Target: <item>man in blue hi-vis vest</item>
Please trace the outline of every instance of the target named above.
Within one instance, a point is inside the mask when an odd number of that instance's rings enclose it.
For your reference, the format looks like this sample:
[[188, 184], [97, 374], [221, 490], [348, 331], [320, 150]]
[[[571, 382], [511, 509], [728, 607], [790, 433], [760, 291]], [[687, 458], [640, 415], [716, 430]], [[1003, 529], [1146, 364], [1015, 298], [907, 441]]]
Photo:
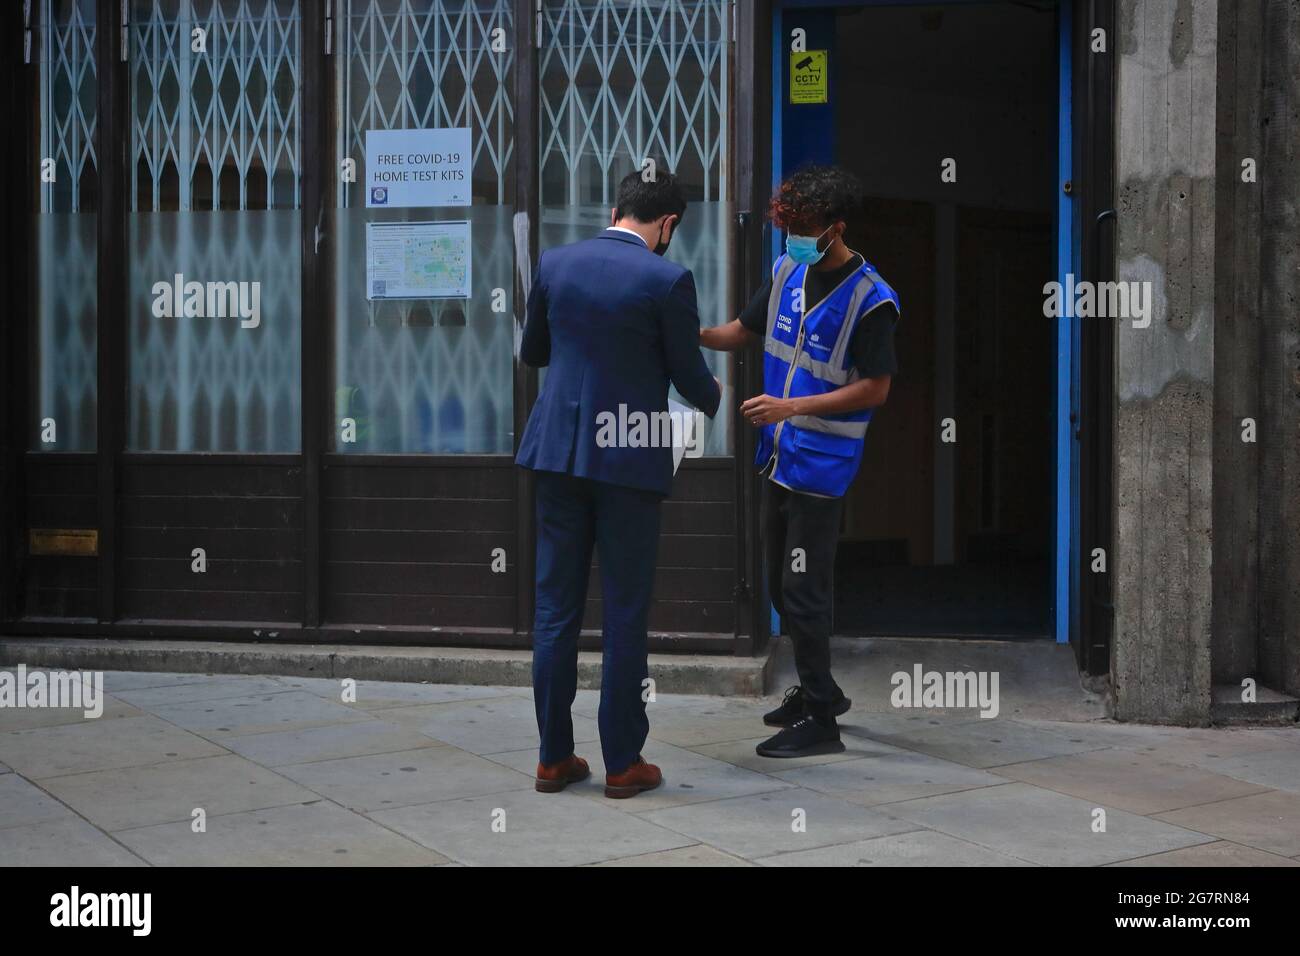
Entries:
[[764, 393], [745, 402], [740, 410], [760, 431], [756, 464], [763, 474], [762, 535], [770, 597], [792, 640], [800, 684], [789, 689], [781, 706], [764, 716], [765, 723], [784, 729], [755, 748], [762, 757], [796, 757], [844, 751], [835, 718], [851, 705], [830, 674], [834, 565], [844, 495], [857, 473], [872, 412], [886, 400], [896, 365], [892, 334], [901, 309], [897, 295], [874, 268], [842, 241], [847, 221], [862, 205], [862, 188], [855, 176], [838, 167], [816, 166], [796, 172], [779, 187], [768, 209], [774, 225], [787, 231], [786, 251], [774, 264], [771, 277], [736, 320], [701, 332], [704, 347], [733, 351], [761, 336], [764, 342]]

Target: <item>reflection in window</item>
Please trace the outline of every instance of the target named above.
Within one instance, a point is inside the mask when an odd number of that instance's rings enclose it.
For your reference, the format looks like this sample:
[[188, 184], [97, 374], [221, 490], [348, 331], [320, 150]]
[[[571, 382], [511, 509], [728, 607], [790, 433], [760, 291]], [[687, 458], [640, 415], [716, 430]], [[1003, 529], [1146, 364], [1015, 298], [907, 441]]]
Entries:
[[36, 260], [36, 357], [33, 413], [29, 433], [29, 448], [47, 451], [90, 452], [96, 447], [97, 175], [94, 135], [97, 107], [97, 77], [94, 57], [95, 0], [44, 0], [34, 8], [33, 57], [39, 63], [39, 163], [53, 175], [53, 181], [41, 181], [35, 222]]
[[130, 33], [131, 185], [129, 339], [129, 448], [146, 451], [296, 452], [300, 447], [301, 261], [299, 94], [300, 34], [299, 0], [133, 0]]
[[[732, 318], [726, 258], [734, 211], [727, 176], [729, 162], [728, 91], [731, 76], [728, 4], [723, 0], [543, 0], [541, 36], [541, 212], [540, 241], [542, 248], [590, 237], [608, 224], [619, 181], [650, 157], [681, 178], [690, 204], [667, 255], [694, 273], [702, 325], [717, 325]], [[710, 455], [730, 454], [729, 416], [721, 413], [709, 424], [705, 450]], [[705, 355], [724, 387], [728, 384], [728, 357], [707, 351]]]
[[[433, 0], [347, 0], [339, 40], [337, 75], [338, 155], [355, 161], [355, 181], [339, 176], [335, 233], [335, 450], [361, 453], [506, 454], [513, 448], [513, 227], [514, 185], [512, 176], [513, 108], [509, 91], [514, 62], [511, 0], [470, 0], [452, 3]], [[365, 138], [368, 130], [469, 128], [472, 154], [472, 206], [368, 210], [365, 204]], [[386, 222], [470, 221], [472, 262], [470, 298], [370, 300], [366, 294], [366, 223]]]

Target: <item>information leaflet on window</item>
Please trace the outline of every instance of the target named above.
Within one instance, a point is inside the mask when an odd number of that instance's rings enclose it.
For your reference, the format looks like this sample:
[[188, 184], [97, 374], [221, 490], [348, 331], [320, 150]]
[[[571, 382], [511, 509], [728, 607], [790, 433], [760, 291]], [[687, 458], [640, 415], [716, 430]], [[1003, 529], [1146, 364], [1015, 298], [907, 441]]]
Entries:
[[371, 300], [398, 299], [469, 298], [471, 285], [471, 231], [469, 221], [423, 222], [368, 223], [366, 244], [367, 262], [367, 298]]

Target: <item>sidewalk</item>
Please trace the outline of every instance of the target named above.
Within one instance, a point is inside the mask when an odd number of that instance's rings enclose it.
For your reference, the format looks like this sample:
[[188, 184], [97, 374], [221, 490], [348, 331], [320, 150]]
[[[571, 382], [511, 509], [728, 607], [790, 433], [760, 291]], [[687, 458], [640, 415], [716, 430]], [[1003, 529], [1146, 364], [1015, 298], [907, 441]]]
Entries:
[[[855, 707], [842, 720], [845, 754], [787, 762], [758, 758], [753, 745], [768, 734], [759, 717], [777, 701], [662, 694], [649, 708], [652, 736], [644, 756], [662, 766], [667, 781], [660, 790], [624, 802], [604, 799], [594, 691], [579, 691], [574, 720], [579, 753], [592, 763], [593, 779], [554, 796], [532, 791], [537, 739], [530, 691], [525, 688], [358, 682], [356, 704], [342, 703], [339, 680], [319, 678], [108, 672], [104, 716], [86, 720], [78, 710], [0, 709], [0, 865], [748, 865], [1300, 865], [1300, 730], [1293, 728], [1193, 729], [1043, 720], [1005, 704], [998, 718]], [[206, 832], [191, 831], [196, 809], [206, 814]], [[1097, 807], [1105, 810], [1105, 833], [1093, 832]]]

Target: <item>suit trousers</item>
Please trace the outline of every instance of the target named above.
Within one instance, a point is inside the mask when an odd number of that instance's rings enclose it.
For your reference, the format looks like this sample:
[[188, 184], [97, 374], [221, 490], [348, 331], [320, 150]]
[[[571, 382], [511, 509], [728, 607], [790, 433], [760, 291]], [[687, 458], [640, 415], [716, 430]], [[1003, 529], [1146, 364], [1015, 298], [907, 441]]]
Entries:
[[642, 684], [647, 677], [647, 621], [652, 597], [660, 526], [662, 494], [555, 472], [537, 471], [535, 475], [537, 541], [533, 673], [534, 700], [541, 742], [539, 759], [545, 764], [557, 763], [575, 752], [571, 711], [577, 688], [577, 644], [585, 608], [593, 549], [598, 549], [603, 609], [603, 662], [598, 722], [602, 752], [607, 774], [620, 773], [638, 760], [649, 730]]

